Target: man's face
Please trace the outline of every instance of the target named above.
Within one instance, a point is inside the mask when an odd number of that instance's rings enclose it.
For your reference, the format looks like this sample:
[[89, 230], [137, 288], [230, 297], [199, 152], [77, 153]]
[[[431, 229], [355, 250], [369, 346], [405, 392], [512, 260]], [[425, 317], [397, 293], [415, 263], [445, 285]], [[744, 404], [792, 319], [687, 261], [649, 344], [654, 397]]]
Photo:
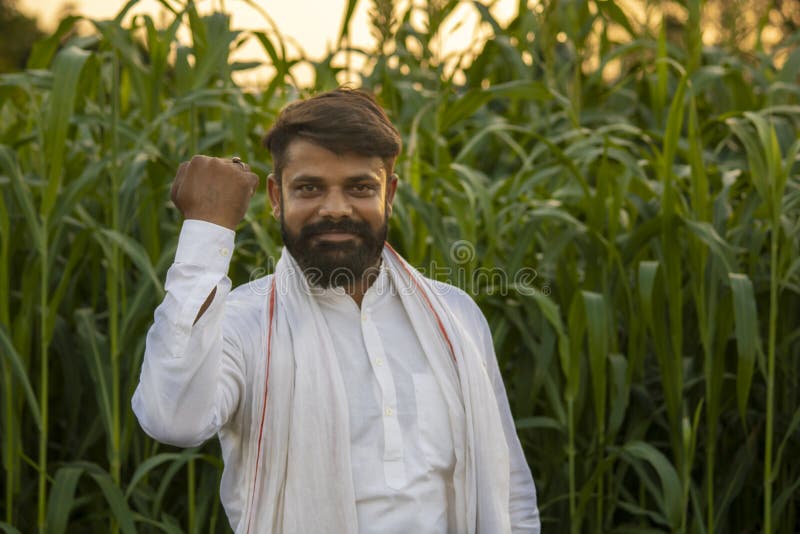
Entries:
[[386, 236], [388, 220], [397, 184], [396, 176], [388, 176], [382, 159], [350, 153], [337, 154], [303, 139], [296, 139], [288, 145], [286, 162], [280, 185], [272, 175], [267, 183], [274, 214], [280, 221], [282, 237], [287, 248], [313, 285], [325, 287], [350, 285], [361, 281], [367, 270], [377, 265]]

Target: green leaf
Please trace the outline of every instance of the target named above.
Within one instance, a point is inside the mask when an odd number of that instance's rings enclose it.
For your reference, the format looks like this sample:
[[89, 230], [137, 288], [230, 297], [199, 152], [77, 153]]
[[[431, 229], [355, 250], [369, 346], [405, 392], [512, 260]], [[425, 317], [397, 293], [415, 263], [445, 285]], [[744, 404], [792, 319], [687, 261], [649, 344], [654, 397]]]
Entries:
[[516, 420], [515, 425], [518, 430], [531, 429], [548, 429], [557, 430], [563, 433], [567, 433], [563, 425], [551, 417], [538, 416], [536, 417], [529, 417]]
[[[565, 398], [568, 402], [576, 399], [580, 386], [580, 362], [581, 354], [584, 344], [584, 336], [586, 329], [586, 317], [583, 300], [581, 294], [576, 292], [569, 309], [568, 320], [568, 329], [570, 341], [570, 356], [567, 368], [562, 368], [566, 379], [566, 387], [564, 392]], [[565, 362], [562, 361], [562, 367]]]
[[772, 504], [772, 519], [775, 524], [780, 524], [781, 517], [786, 508], [786, 505], [797, 497], [797, 492], [800, 487], [800, 476], [792, 483], [784, 487], [780, 493], [774, 500]]
[[643, 261], [639, 264], [638, 275], [638, 285], [639, 289], [640, 303], [644, 312], [644, 318], [648, 323], [652, 324], [654, 319], [653, 314], [653, 293], [660, 264], [655, 261]]
[[153, 470], [160, 465], [167, 462], [179, 460], [183, 463], [190, 459], [198, 458], [202, 455], [196, 453], [192, 454], [187, 458], [186, 453], [162, 453], [151, 457], [146, 460], [138, 466], [131, 479], [125, 492], [125, 499], [130, 498], [138, 483], [149, 474]]
[[613, 439], [622, 426], [629, 406], [630, 386], [628, 375], [628, 359], [621, 354], [613, 353], [609, 355], [610, 371], [609, 377], [610, 379], [609, 417], [608, 428], [609, 440]]
[[212, 77], [227, 72], [230, 46], [239, 33], [229, 29], [229, 15], [217, 12], [197, 20], [205, 29], [204, 33], [208, 41], [206, 46], [195, 48], [196, 63], [193, 72], [193, 80], [192, 89], [199, 89], [204, 87], [208, 84]]
[[23, 364], [18, 353], [6, 331], [5, 325], [0, 325], [0, 346], [3, 350], [1, 351], [3, 355], [9, 362], [14, 375], [19, 383], [21, 384], [35, 424], [37, 429], [41, 430], [42, 425], [39, 405]]
[[597, 6], [607, 19], [619, 25], [627, 31], [630, 37], [636, 37], [637, 33], [631, 25], [627, 17], [614, 0], [599, 0], [595, 5]]
[[78, 91], [78, 87], [83, 67], [91, 53], [72, 46], [57, 53], [53, 69], [54, 74], [53, 89], [50, 95], [50, 100], [46, 119], [44, 141], [48, 167], [48, 180], [39, 212], [46, 217], [53, 207], [62, 182], [67, 135]]
[[682, 513], [681, 508], [682, 496], [680, 481], [676, 470], [663, 453], [648, 443], [640, 441], [633, 441], [625, 445], [622, 449], [622, 455], [647, 462], [656, 471], [660, 484], [660, 492], [654, 492], [653, 495], [671, 527], [676, 528], [680, 525]]
[[778, 452], [774, 460], [773, 473], [777, 476], [780, 472], [783, 456], [786, 448], [790, 443], [792, 439], [796, 439], [799, 435], [797, 433], [799, 427], [800, 429], [800, 408], [797, 408], [794, 412], [790, 424], [789, 424], [779, 447]]
[[587, 291], [582, 291], [582, 295], [585, 312], [588, 335], [588, 347], [596, 423], [600, 433], [599, 439], [604, 441], [606, 404], [608, 343], [608, 323], [605, 304], [603, 295]]
[[110, 229], [102, 229], [102, 235], [118, 245], [152, 284], [161, 299], [164, 295], [164, 289], [160, 280], [154, 269], [149, 257], [142, 244], [134, 240], [130, 237]]
[[56, 30], [46, 38], [34, 43], [27, 64], [27, 69], [45, 69], [49, 66], [53, 56], [61, 45], [63, 39], [72, 31], [81, 17], [72, 15], [68, 15], [61, 20]]
[[55, 475], [53, 484], [49, 494], [47, 514], [47, 533], [60, 534], [66, 531], [67, 526], [70, 514], [75, 504], [75, 492], [79, 480], [84, 471], [82, 468], [71, 466], [65, 466], [58, 469]]
[[734, 304], [735, 330], [738, 353], [738, 358], [736, 378], [737, 404], [742, 422], [746, 424], [746, 406], [752, 380], [756, 354], [759, 342], [759, 334], [757, 309], [753, 287], [749, 278], [745, 274], [731, 273], [729, 275]]
[[442, 116], [440, 129], [444, 133], [457, 123], [470, 117], [489, 101], [500, 98], [508, 98], [512, 100], [524, 99], [528, 101], [544, 101], [552, 99], [552, 95], [545, 85], [540, 82], [517, 80], [492, 86], [487, 89], [472, 89], [456, 100], [454, 104], [447, 108]]
[[351, 20], [355, 12], [359, 0], [347, 0], [345, 11], [338, 38], [338, 47], [341, 48], [345, 37], [349, 37]]
[[45, 245], [41, 226], [34, 206], [33, 195], [20, 170], [14, 153], [10, 148], [5, 145], [0, 145], [0, 169], [3, 169], [11, 177], [11, 185], [18, 203], [22, 210], [24, 218], [31, 236], [34, 248], [39, 251], [43, 250]]
[[753, 134], [751, 129], [746, 127], [744, 123], [741, 119], [729, 119], [727, 123], [732, 132], [736, 135], [745, 147], [749, 164], [750, 178], [756, 190], [764, 201], [770, 203], [771, 196], [769, 190], [769, 173], [765, 156], [761, 148], [757, 137]]
[[136, 530], [133, 519], [133, 513], [126, 501], [120, 489], [114, 482], [109, 474], [94, 463], [86, 462], [75, 462], [69, 465], [83, 468], [98, 485], [110, 509], [120, 528], [124, 534], [136, 534]]
[[112, 388], [109, 363], [105, 357], [107, 350], [100, 344], [105, 342], [96, 322], [92, 309], [84, 308], [75, 311], [76, 324], [80, 338], [83, 343], [80, 351], [86, 360], [86, 364], [93, 382], [93, 387], [100, 416], [108, 436], [112, 436], [113, 420], [114, 416], [111, 392]]
[[736, 262], [733, 247], [720, 236], [712, 224], [704, 221], [696, 221], [683, 217], [682, 220], [690, 231], [708, 246], [711, 251], [721, 262], [727, 272], [731, 272], [735, 270]]

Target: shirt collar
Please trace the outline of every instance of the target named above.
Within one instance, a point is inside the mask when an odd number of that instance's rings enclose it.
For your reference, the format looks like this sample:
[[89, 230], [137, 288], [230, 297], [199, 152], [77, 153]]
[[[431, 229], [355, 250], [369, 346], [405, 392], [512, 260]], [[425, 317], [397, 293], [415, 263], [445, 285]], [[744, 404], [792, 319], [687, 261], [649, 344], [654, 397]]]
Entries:
[[[365, 294], [362, 303], [362, 307], [366, 306], [370, 308], [374, 308], [384, 303], [393, 293], [393, 287], [386, 263], [381, 257], [378, 275]], [[330, 288], [316, 288], [313, 294], [319, 303], [335, 307], [349, 304], [349, 302], [354, 302], [350, 296], [346, 294], [345, 290], [340, 287], [334, 287]]]

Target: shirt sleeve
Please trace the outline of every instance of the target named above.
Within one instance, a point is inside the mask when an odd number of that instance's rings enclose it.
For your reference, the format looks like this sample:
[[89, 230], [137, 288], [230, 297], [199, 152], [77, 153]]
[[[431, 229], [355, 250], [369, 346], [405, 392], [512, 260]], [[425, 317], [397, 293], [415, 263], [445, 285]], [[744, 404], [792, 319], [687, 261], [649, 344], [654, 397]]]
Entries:
[[510, 475], [510, 496], [509, 503], [512, 534], [541, 534], [540, 518], [537, 503], [537, 496], [533, 478], [518, 437], [502, 377], [499, 369], [489, 326], [480, 309], [473, 303], [475, 320], [480, 327], [479, 333], [482, 351], [487, 358], [486, 365], [487, 372], [490, 378], [496, 398], [509, 451]]
[[[155, 311], [153, 324], [148, 332], [140, 380], [132, 399], [132, 408], [145, 432], [159, 441], [178, 446], [196, 446], [214, 435], [235, 411], [241, 394], [243, 381], [241, 347], [238, 338], [224, 322], [225, 301], [232, 285], [227, 273], [236, 235], [232, 230], [205, 221], [186, 220], [182, 226], [174, 263], [167, 272], [164, 299]], [[194, 323], [199, 310], [214, 288], [216, 292], [210, 305], [199, 320]]]

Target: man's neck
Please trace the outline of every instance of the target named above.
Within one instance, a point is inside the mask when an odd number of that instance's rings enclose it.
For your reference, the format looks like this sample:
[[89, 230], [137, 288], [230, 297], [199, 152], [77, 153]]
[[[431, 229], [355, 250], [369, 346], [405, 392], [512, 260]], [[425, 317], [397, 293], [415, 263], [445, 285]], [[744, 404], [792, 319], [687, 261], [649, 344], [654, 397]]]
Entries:
[[360, 280], [351, 284], [346, 285], [342, 287], [346, 294], [351, 297], [360, 309], [365, 294], [377, 279], [380, 272], [382, 259], [380, 257], [375, 265], [367, 269], [360, 278]]
[[360, 308], [365, 294], [377, 279], [380, 272], [381, 264], [381, 259], [379, 258], [378, 262], [372, 267], [365, 272], [359, 284], [354, 284], [351, 289], [346, 289], [347, 293], [351, 296], [359, 308]]

